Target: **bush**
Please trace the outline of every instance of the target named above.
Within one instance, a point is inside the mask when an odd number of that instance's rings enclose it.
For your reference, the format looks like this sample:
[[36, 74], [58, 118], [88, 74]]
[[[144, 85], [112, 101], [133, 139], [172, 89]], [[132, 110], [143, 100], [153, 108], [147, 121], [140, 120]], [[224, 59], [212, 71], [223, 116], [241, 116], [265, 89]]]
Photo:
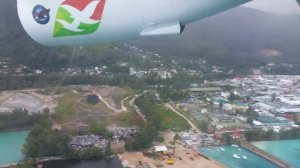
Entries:
[[90, 126], [90, 132], [93, 134], [100, 135], [104, 137], [109, 139], [112, 138], [113, 134], [105, 128], [105, 126], [101, 124], [96, 123], [92, 123]]
[[87, 98], [87, 103], [94, 105], [95, 105], [100, 101], [98, 96], [96, 95], [88, 95]]

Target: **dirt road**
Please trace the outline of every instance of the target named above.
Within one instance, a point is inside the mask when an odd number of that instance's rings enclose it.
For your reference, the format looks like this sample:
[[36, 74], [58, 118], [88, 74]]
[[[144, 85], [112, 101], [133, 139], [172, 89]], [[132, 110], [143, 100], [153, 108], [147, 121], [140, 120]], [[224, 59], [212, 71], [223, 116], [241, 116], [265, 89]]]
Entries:
[[196, 130], [197, 134], [201, 134], [201, 132], [194, 123], [193, 123], [186, 117], [176, 110], [173, 106], [168, 103], [166, 103], [165, 106], [169, 108], [174, 112], [185, 119], [191, 126], [193, 130]]
[[131, 96], [129, 96], [125, 98], [121, 101], [121, 109], [117, 109], [111, 106], [103, 97], [100, 93], [97, 93], [93, 91], [93, 93], [97, 95], [101, 101], [102, 102], [110, 109], [114, 111], [115, 112], [119, 113], [122, 112], [126, 112], [127, 110], [127, 109], [124, 105], [124, 101], [125, 101]]
[[146, 118], [142, 113], [140, 109], [139, 110], [138, 105], [137, 107], [134, 103], [136, 99], [142, 95], [143, 94], [138, 94], [140, 95], [136, 95], [130, 100], [129, 105], [134, 108], [134, 109], [138, 115], [142, 118], [144, 122], [146, 122]]

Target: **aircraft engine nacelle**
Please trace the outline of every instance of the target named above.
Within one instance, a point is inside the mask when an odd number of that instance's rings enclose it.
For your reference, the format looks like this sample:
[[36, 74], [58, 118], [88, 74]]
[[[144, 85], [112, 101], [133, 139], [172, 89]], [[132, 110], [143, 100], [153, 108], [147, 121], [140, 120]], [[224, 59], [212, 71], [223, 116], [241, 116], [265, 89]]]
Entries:
[[27, 33], [36, 41], [44, 45], [50, 46], [65, 45], [85, 45], [116, 41], [134, 38], [141, 36], [168, 35], [173, 34], [181, 34], [185, 25], [196, 20], [204, 18], [250, 1], [251, 0], [50, 0], [18, 0], [18, 11], [21, 22]]

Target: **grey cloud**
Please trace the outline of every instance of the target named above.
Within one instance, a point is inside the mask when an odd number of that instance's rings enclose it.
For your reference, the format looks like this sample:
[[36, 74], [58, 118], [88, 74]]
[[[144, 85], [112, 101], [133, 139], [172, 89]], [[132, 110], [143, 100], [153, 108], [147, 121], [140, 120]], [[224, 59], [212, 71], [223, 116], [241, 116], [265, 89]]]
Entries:
[[297, 3], [296, 0], [252, 0], [254, 1], [250, 2], [244, 6], [246, 6], [251, 7], [262, 10], [270, 12], [282, 13], [291, 14], [300, 14], [300, 8]]

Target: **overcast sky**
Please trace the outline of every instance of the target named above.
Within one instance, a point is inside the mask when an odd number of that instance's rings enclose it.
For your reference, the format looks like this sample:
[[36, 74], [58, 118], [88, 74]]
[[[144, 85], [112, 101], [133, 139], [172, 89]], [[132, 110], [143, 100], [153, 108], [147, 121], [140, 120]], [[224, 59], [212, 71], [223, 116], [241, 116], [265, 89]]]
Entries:
[[252, 0], [254, 1], [250, 2], [244, 6], [246, 6], [251, 7], [262, 10], [272, 12], [290, 14], [300, 14], [300, 8], [297, 3], [296, 0]]

